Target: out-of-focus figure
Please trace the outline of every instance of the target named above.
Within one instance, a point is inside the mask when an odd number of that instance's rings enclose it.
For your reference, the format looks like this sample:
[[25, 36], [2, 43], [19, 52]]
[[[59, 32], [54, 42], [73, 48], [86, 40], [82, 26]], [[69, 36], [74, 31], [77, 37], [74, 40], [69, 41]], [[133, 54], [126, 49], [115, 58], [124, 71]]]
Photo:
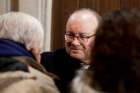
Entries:
[[44, 35], [42, 26], [40, 22], [35, 18], [27, 14], [19, 12], [9, 12], [11, 13], [4, 14], [0, 16], [0, 82], [1, 80], [0, 87], [1, 93], [59, 93], [54, 83], [52, 78], [48, 72], [39, 64], [40, 60], [40, 50], [42, 49], [43, 43], [43, 37]]
[[77, 76], [73, 81], [72, 88], [73, 89], [72, 93], [140, 93], [140, 41], [140, 11], [138, 10], [118, 10], [103, 17], [103, 20], [96, 33], [94, 47], [93, 45], [92, 56], [91, 54], [92, 60], [92, 65], [86, 70], [80, 70]]

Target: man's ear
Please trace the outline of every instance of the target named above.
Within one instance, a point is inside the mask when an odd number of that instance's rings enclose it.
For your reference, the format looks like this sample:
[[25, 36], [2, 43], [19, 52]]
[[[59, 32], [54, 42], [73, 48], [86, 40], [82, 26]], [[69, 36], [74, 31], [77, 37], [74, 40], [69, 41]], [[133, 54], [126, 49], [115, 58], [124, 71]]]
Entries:
[[41, 59], [40, 50], [39, 48], [32, 48], [31, 51], [37, 62], [40, 63]]

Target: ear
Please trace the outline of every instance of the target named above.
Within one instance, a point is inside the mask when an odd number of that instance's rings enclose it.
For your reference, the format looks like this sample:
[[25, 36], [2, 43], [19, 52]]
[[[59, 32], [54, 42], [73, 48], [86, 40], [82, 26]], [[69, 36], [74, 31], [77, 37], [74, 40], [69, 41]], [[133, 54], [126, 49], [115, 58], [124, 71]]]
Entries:
[[41, 57], [40, 53], [40, 49], [38, 48], [32, 48], [31, 51], [35, 58], [38, 63], [40, 63]]
[[66, 35], [64, 35], [64, 38], [66, 42]]

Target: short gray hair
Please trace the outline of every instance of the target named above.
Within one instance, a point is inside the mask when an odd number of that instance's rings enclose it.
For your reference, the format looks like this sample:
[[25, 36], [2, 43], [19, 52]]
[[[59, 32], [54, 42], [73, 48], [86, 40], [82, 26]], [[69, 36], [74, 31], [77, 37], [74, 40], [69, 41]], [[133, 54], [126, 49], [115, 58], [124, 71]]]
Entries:
[[41, 49], [43, 46], [43, 42], [44, 34], [43, 29], [41, 24], [37, 19], [32, 16], [25, 13], [17, 12], [11, 12], [4, 14], [0, 16], [0, 38], [8, 39], [24, 44], [28, 50], [32, 49], [33, 48], [37, 48]]

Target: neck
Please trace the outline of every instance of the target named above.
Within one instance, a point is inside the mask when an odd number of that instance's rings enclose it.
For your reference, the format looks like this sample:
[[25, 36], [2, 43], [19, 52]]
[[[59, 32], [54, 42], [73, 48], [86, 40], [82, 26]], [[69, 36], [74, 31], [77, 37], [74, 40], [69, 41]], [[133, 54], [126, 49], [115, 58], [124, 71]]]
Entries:
[[83, 63], [87, 65], [89, 65], [91, 61], [88, 59], [84, 59], [86, 60], [82, 60]]

